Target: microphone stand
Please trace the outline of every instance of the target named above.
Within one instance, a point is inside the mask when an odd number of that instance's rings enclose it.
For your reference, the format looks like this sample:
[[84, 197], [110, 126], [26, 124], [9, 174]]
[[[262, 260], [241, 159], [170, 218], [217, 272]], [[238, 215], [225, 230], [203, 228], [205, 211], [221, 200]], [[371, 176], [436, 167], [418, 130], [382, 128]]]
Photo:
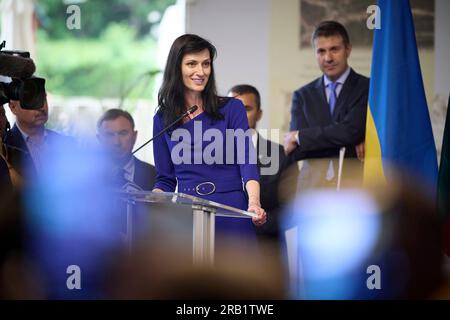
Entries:
[[195, 112], [198, 108], [198, 106], [196, 105], [194, 105], [187, 111], [174, 121], [154, 136], [153, 137], [138, 148], [131, 153], [134, 154], [138, 151], [144, 147], [156, 138], [160, 136], [177, 123], [185, 117]]
[[336, 190], [339, 191], [340, 191], [342, 175], [343, 165], [344, 158], [346, 149], [345, 147], [341, 147], [339, 153], [339, 162], [338, 173], [337, 186]]

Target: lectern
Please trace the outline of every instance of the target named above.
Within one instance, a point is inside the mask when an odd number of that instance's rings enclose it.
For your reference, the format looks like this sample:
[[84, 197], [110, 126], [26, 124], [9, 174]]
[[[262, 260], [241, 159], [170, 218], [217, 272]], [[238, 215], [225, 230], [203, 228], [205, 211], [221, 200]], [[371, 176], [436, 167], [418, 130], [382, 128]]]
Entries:
[[[182, 193], [155, 192], [139, 191], [123, 191], [118, 193], [121, 200], [126, 202], [126, 241], [127, 249], [131, 252], [133, 246], [133, 242], [135, 230], [135, 221], [136, 209], [138, 204], [148, 204], [148, 215], [153, 215], [158, 214], [151, 209], [156, 208], [158, 204], [170, 204], [174, 209], [182, 214], [190, 214], [192, 219], [187, 219], [185, 223], [193, 224], [189, 227], [192, 231], [192, 256], [194, 264], [213, 264], [214, 260], [215, 226], [215, 216], [219, 216], [231, 218], [239, 218], [248, 219], [256, 215], [252, 212], [245, 211], [236, 208]], [[175, 214], [175, 212], [166, 212], [165, 214]], [[165, 227], [161, 224], [160, 229]]]

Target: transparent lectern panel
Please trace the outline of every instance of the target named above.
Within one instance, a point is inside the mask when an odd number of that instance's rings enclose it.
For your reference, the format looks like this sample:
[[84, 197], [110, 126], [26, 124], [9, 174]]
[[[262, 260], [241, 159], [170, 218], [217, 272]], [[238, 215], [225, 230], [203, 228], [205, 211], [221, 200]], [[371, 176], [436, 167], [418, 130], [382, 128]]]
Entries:
[[152, 203], [172, 203], [190, 206], [191, 207], [195, 206], [198, 208], [202, 208], [206, 210], [210, 209], [214, 210], [217, 216], [225, 216], [243, 218], [250, 218], [255, 215], [253, 213], [242, 210], [215, 202], [188, 195], [181, 193], [157, 192], [134, 191], [132, 192], [120, 192], [119, 194], [124, 200], [128, 199], [133, 202]]

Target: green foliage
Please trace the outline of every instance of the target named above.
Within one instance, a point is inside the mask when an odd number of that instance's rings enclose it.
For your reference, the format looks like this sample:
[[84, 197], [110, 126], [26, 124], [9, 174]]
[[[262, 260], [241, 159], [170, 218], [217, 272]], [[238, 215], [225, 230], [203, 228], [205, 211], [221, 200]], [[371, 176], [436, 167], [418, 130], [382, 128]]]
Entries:
[[[148, 20], [149, 13], [156, 10], [162, 14], [169, 5], [174, 4], [177, 0], [87, 0], [76, 5], [80, 8], [81, 24], [81, 30], [69, 30], [66, 25], [66, 20], [71, 15], [66, 12], [70, 4], [65, 4], [63, 0], [38, 0], [36, 10], [40, 25], [38, 33], [37, 74], [47, 79], [46, 86], [48, 92], [64, 96], [86, 96], [120, 98], [126, 93], [128, 98], [151, 98], [154, 82], [153, 77], [141, 75], [146, 72], [155, 71], [155, 55], [156, 45], [155, 40], [151, 38], [150, 30], [153, 25]], [[134, 89], [130, 90], [131, 85]]]
[[108, 28], [110, 23], [125, 23], [137, 31], [136, 35], [141, 38], [147, 35], [152, 25], [147, 18], [148, 14], [153, 11], [158, 11], [162, 14], [169, 5], [174, 4], [177, 0], [88, 0], [84, 3], [76, 4], [80, 7], [81, 13], [81, 23], [82, 25], [80, 30], [71, 31], [66, 28], [66, 20], [69, 15], [66, 12], [69, 5], [64, 4], [62, 0], [39, 0], [37, 10], [41, 26], [52, 39], [59, 39], [73, 36], [90, 38], [99, 36]]
[[[38, 40], [37, 74], [47, 79], [46, 87], [49, 92], [64, 96], [120, 97], [136, 80], [142, 74], [151, 70], [155, 70], [154, 60], [156, 47], [155, 41], [149, 37], [138, 40], [134, 40], [136, 31], [124, 24], [110, 23], [107, 29], [96, 39], [74, 39], [68, 38], [51, 41], [45, 32], [39, 31]], [[129, 94], [128, 98], [150, 98], [153, 91], [153, 79], [149, 77], [144, 77], [143, 81]]]

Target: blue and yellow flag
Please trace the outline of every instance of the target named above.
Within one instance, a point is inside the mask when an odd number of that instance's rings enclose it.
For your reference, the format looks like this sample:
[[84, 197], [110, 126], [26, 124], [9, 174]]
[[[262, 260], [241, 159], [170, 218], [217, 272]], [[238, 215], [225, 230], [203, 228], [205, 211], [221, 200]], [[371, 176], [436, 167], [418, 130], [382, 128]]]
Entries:
[[375, 30], [373, 48], [373, 52], [366, 131], [366, 151], [364, 171], [365, 182], [381, 178], [390, 181], [387, 171], [388, 166], [392, 165], [398, 168], [417, 174], [430, 184], [435, 186], [437, 181], [437, 156], [423, 84], [415, 35], [414, 26], [409, 0], [379, 0], [378, 5], [380, 9], [381, 28]]

